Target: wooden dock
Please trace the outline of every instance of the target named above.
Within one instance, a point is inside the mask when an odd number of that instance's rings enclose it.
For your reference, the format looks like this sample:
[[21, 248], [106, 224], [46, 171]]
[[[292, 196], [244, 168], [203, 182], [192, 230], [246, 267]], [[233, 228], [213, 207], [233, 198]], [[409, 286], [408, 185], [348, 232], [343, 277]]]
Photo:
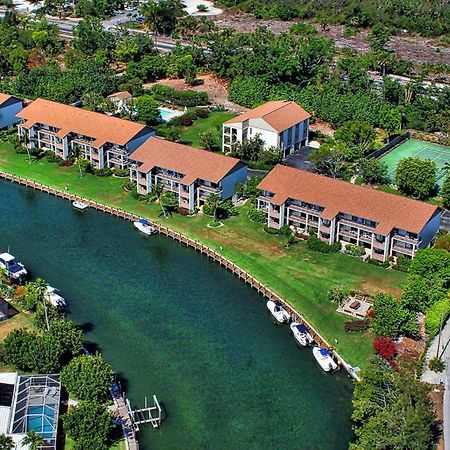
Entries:
[[[268, 299], [281, 302], [289, 313], [294, 321], [303, 323], [308, 327], [313, 338], [319, 345], [327, 347], [338, 362], [352, 377], [359, 381], [359, 378], [352, 368], [333, 348], [308, 321], [285, 300], [246, 271], [214, 250], [203, 244], [182, 234], [151, 220], [146, 219], [151, 226], [155, 228], [158, 232], [180, 243], [190, 247], [214, 261], [231, 272], [260, 293], [264, 297]], [[92, 208], [129, 221], [138, 221], [141, 217], [118, 208], [110, 206], [72, 194], [68, 192], [53, 188], [46, 185], [0, 171], [0, 178], [26, 186], [42, 192], [66, 199], [72, 202], [76, 200], [86, 203]]]

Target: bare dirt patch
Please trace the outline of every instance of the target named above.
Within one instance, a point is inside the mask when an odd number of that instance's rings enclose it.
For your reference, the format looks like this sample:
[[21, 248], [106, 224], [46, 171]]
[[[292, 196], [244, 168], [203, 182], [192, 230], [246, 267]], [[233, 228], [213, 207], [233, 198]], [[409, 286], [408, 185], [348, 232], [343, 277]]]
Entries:
[[362, 281], [358, 287], [358, 289], [369, 294], [374, 294], [381, 291], [392, 295], [398, 298], [401, 296], [403, 290], [401, 288], [393, 287], [386, 287], [386, 280], [383, 276], [377, 277], [379, 276], [374, 276], [370, 277], [366, 277], [366, 279]]
[[[163, 79], [156, 82], [159, 84], [163, 84], [177, 90], [183, 90], [190, 89], [196, 91], [206, 91], [212, 104], [215, 105], [223, 105], [228, 109], [238, 112], [242, 112], [247, 109], [228, 100], [227, 84], [226, 80], [208, 74], [197, 76], [199, 82], [197, 85], [193, 86], [188, 85], [183, 79]], [[156, 83], [144, 84], [144, 88], [147, 89]]]
[[[407, 60], [416, 63], [443, 63], [450, 64], [450, 48], [439, 45], [437, 40], [416, 36], [410, 36], [405, 34], [392, 37], [388, 46], [390, 50], [394, 51], [399, 59]], [[258, 26], [264, 26], [274, 33], [279, 34], [288, 31], [294, 22], [258, 19], [249, 14], [226, 11], [225, 12], [213, 18], [217, 26], [222, 29], [231, 28], [243, 33], [255, 31]], [[335, 43], [336, 47], [340, 49], [347, 48], [353, 49], [359, 53], [364, 53], [368, 52], [370, 48], [368, 40], [368, 30], [363, 30], [359, 32], [354, 36], [344, 37], [344, 26], [340, 25], [330, 25], [324, 32], [318, 25], [317, 27], [320, 33], [324, 36], [332, 38]]]

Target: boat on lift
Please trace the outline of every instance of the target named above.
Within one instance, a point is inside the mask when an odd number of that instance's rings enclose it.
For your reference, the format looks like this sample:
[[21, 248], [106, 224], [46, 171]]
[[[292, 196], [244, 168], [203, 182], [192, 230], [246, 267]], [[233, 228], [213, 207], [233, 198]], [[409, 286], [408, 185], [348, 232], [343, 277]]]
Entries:
[[310, 345], [313, 341], [313, 339], [309, 331], [308, 327], [304, 324], [296, 322], [293, 322], [290, 326], [290, 328], [293, 333], [294, 337], [301, 346], [305, 346]]
[[46, 294], [45, 295], [46, 299], [52, 306], [56, 307], [65, 308], [67, 307], [67, 303], [65, 299], [60, 295], [57, 293], [55, 288], [51, 286], [47, 286]]
[[325, 372], [329, 372], [337, 370], [338, 366], [331, 356], [327, 348], [316, 346], [313, 349], [313, 355], [316, 360], [321, 367]]
[[11, 279], [15, 281], [21, 281], [26, 277], [28, 273], [25, 267], [22, 263], [16, 261], [15, 257], [9, 253], [5, 252], [5, 253], [0, 254], [0, 268], [2, 268], [6, 271], [6, 275]]
[[157, 231], [156, 229], [150, 225], [146, 219], [140, 219], [139, 221], [135, 222], [133, 222], [133, 224], [138, 230], [147, 235], [152, 235], [158, 232]]
[[282, 303], [278, 301], [269, 300], [266, 305], [268, 309], [271, 313], [273, 317], [278, 321], [276, 322], [282, 323], [286, 322], [290, 320], [290, 316], [286, 310], [284, 308]]

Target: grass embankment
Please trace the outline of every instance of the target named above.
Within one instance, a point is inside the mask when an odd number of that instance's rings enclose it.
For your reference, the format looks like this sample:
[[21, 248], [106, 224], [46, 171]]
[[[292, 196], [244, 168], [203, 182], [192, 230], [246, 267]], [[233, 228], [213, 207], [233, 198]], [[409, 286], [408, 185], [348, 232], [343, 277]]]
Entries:
[[337, 339], [336, 348], [347, 361], [354, 365], [364, 366], [372, 352], [372, 336], [368, 334], [346, 333], [343, 325], [349, 318], [336, 312], [336, 305], [327, 300], [327, 291], [332, 285], [338, 283], [350, 288], [373, 292], [380, 290], [398, 294], [406, 280], [404, 273], [384, 269], [367, 264], [355, 258], [341, 254], [324, 254], [313, 252], [301, 241], [288, 250], [284, 248], [285, 239], [265, 233], [261, 224], [252, 223], [248, 219], [245, 207], [241, 208], [239, 216], [226, 220], [224, 227], [213, 229], [205, 227], [211, 219], [201, 215], [187, 217], [176, 214], [168, 219], [161, 218], [158, 205], [138, 202], [122, 189], [124, 180], [111, 177], [101, 178], [88, 175], [80, 179], [77, 167], [64, 168], [48, 162], [44, 159], [29, 165], [26, 156], [14, 153], [9, 144], [0, 143], [0, 170], [62, 189], [67, 186], [70, 192], [150, 218], [210, 246], [252, 274], [279, 294], [296, 308], [332, 343]]
[[[126, 443], [124, 439], [117, 442], [117, 443], [110, 447], [110, 450], [126, 450]], [[65, 444], [64, 446], [64, 450], [72, 450], [74, 449], [75, 441], [69, 438], [66, 438]]]

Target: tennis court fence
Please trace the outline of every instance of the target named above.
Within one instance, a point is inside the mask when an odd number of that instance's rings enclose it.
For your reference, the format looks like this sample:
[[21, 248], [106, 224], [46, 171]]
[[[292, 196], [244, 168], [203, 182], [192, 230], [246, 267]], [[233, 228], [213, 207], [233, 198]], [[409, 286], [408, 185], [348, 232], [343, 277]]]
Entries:
[[386, 145], [379, 149], [367, 155], [366, 159], [378, 158], [385, 155], [387, 153], [395, 147], [402, 143], [411, 137], [411, 133], [409, 131], [397, 136], [386, 144]]

